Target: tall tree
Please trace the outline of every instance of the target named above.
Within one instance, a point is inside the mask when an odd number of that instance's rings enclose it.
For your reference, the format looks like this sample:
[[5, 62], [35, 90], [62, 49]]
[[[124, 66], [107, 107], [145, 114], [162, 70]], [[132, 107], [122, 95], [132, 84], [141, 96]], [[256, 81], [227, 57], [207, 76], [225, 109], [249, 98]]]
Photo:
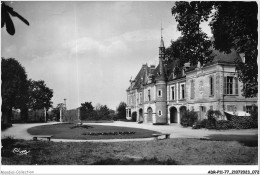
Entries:
[[94, 106], [93, 108], [92, 102], [84, 102], [86, 103], [81, 103], [80, 112], [81, 121], [82, 120], [87, 119], [91, 119], [90, 120], [96, 117], [96, 111], [94, 111]]
[[258, 34], [257, 30], [258, 24], [257, 18], [258, 8], [256, 2], [242, 2], [240, 1], [236, 2], [214, 1], [199, 1], [185, 2], [176, 2], [174, 7], [172, 9], [172, 13], [178, 23], [177, 29], [182, 32], [184, 42], [186, 46], [186, 54], [190, 56], [190, 58], [194, 63], [199, 61], [203, 64], [210, 60], [210, 54], [208, 51], [211, 45], [210, 40], [200, 27], [201, 22], [205, 22], [212, 18], [210, 24], [214, 39], [213, 42], [213, 46], [218, 50], [223, 51], [226, 53], [230, 53], [231, 49], [235, 49], [239, 53], [244, 53], [246, 59], [245, 64], [237, 59], [236, 66], [239, 80], [244, 83], [243, 94], [246, 97], [255, 97], [258, 92], [258, 84], [257, 80], [258, 74], [257, 57], [258, 53], [257, 49], [258, 39]]
[[99, 111], [97, 111], [98, 113], [98, 118], [100, 119], [104, 119], [108, 118], [108, 117], [110, 113], [109, 108], [105, 105], [101, 105]]
[[51, 100], [53, 96], [53, 90], [47, 87], [44, 81], [43, 80], [35, 81], [30, 79], [28, 82], [29, 82], [29, 108], [36, 110], [39, 109], [44, 109], [44, 107], [47, 111], [51, 106], [52, 108], [52, 102]]
[[1, 87], [2, 105], [1, 109], [2, 111], [2, 118], [4, 123], [10, 123], [12, 115], [12, 108], [20, 109], [25, 108], [28, 101], [28, 86], [27, 75], [24, 68], [18, 61], [13, 58], [6, 59], [2, 58], [1, 59], [1, 75], [2, 83]]
[[126, 106], [127, 106], [125, 102], [120, 102], [119, 106], [117, 108], [117, 118], [120, 119], [126, 119]]

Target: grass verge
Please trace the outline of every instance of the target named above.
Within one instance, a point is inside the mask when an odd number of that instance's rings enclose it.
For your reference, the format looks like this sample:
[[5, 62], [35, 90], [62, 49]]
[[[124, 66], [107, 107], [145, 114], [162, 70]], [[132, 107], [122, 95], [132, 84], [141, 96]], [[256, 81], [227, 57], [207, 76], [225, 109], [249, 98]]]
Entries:
[[[62, 142], [34, 141], [16, 140], [11, 138], [2, 139], [2, 164], [5, 165], [67, 165], [144, 165], [153, 165], [157, 164], [166, 165], [168, 164], [173, 165], [251, 165], [257, 165], [258, 156], [258, 147], [247, 147], [235, 141], [210, 141], [195, 139], [182, 139], [180, 138], [154, 141], [128, 142], [102, 143], [80, 142], [82, 143]], [[29, 151], [29, 153], [25, 155], [18, 155], [13, 152], [14, 148]]]

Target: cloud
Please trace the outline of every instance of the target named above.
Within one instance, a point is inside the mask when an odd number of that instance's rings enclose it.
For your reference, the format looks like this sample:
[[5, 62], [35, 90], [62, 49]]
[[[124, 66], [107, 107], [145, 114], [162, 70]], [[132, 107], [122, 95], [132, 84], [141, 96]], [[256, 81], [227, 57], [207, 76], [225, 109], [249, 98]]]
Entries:
[[63, 46], [64, 49], [67, 50], [72, 54], [88, 54], [86, 55], [96, 54], [100, 56], [112, 56], [118, 53], [118, 52], [125, 53], [130, 51], [129, 48], [131, 48], [134, 43], [138, 44], [140, 42], [154, 41], [158, 41], [159, 31], [145, 29], [147, 30], [142, 30], [127, 32], [117, 36], [101, 40], [99, 40], [89, 37], [84, 37], [64, 43]]

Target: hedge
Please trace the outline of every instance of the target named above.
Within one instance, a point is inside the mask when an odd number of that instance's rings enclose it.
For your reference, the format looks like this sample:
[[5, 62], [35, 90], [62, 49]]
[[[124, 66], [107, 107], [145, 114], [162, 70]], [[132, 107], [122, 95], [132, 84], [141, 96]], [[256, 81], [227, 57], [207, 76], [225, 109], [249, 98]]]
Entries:
[[238, 129], [243, 129], [256, 128], [257, 126], [257, 124], [255, 120], [250, 116], [230, 116], [230, 118], [229, 118], [231, 123], [233, 127], [233, 128]]
[[233, 127], [232, 123], [230, 122], [232, 121], [224, 120], [219, 120], [217, 121], [216, 122], [216, 129], [219, 130], [223, 130], [232, 129]]

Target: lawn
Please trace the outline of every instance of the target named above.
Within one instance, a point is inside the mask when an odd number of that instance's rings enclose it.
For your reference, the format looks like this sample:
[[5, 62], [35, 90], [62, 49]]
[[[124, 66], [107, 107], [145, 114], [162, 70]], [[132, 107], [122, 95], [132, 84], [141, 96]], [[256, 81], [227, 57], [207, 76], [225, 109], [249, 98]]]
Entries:
[[[77, 127], [76, 128], [74, 124], [67, 124], [63, 123], [65, 124], [58, 124], [48, 125], [38, 126], [28, 129], [28, 132], [33, 135], [53, 135], [55, 140], [56, 139], [77, 139], [88, 140], [109, 139], [120, 139], [141, 138], [148, 138], [152, 136], [152, 134], [155, 134], [159, 132], [143, 129], [124, 127], [109, 126], [95, 125], [84, 125]], [[96, 135], [94, 134], [99, 134], [100, 135]], [[87, 135], [90, 134], [92, 135]]]
[[[248, 147], [236, 141], [211, 141], [195, 139], [189, 139], [177, 138], [155, 141], [140, 141], [105, 143], [99, 143], [83, 142], [79, 143], [67, 142], [30, 141], [8, 139], [2, 140], [2, 164], [6, 165], [68, 165], [120, 165], [124, 164], [139, 165], [147, 164], [146, 165], [162, 164], [179, 165], [258, 165], [258, 147]], [[20, 148], [20, 150], [24, 150], [31, 151], [26, 155], [17, 155], [13, 153], [13, 148]]]

